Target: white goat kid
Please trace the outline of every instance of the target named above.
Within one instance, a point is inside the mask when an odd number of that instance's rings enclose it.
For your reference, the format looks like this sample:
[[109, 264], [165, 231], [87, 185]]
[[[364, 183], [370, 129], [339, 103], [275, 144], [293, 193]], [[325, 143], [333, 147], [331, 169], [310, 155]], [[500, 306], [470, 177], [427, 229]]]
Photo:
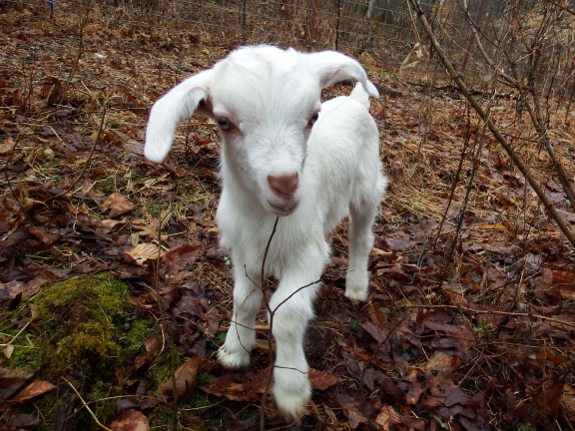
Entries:
[[[378, 97], [377, 91], [358, 62], [340, 53], [328, 51], [309, 54], [267, 46], [239, 48], [214, 66], [185, 80], [156, 102], [151, 110], [144, 153], [149, 160], [161, 162], [171, 148], [177, 122], [197, 112], [216, 120], [223, 135], [220, 169], [222, 192], [216, 219], [219, 228], [221, 245], [231, 250], [235, 278], [233, 319], [225, 342], [218, 354], [219, 360], [225, 367], [236, 368], [249, 366], [249, 353], [255, 342], [254, 319], [262, 307], [261, 266], [275, 220], [280, 215], [276, 231], [266, 257], [265, 276], [273, 274], [280, 280], [269, 304], [273, 314], [273, 333], [277, 346], [274, 374], [274, 394], [277, 406], [285, 417], [292, 419], [305, 412], [311, 393], [303, 342], [306, 325], [313, 316], [312, 303], [319, 287], [318, 283], [330, 254], [326, 237], [346, 215], [350, 214], [349, 263], [345, 295], [353, 300], [366, 300], [369, 280], [367, 266], [373, 240], [371, 229], [387, 181], [381, 172], [378, 131], [374, 121], [368, 112], [369, 96]], [[339, 97], [321, 104], [320, 89], [349, 78], [359, 82], [349, 97]]]

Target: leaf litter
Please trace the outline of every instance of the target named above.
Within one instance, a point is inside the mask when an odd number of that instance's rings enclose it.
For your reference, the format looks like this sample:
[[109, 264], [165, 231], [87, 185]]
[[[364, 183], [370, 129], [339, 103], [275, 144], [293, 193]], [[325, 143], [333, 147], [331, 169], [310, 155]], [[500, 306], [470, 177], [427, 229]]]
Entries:
[[[0, 74], [0, 157], [4, 164], [0, 202], [0, 303], [2, 316], [1, 343], [4, 351], [30, 348], [35, 324], [22, 313], [47, 284], [106, 270], [132, 287], [127, 299], [141, 315], [151, 315], [156, 323], [140, 338], [138, 351], [114, 371], [122, 393], [115, 410], [98, 419], [114, 430], [147, 430], [152, 425], [166, 430], [176, 389], [180, 422], [195, 429], [259, 429], [257, 409], [265, 391], [269, 367], [268, 350], [259, 343], [248, 369], [236, 372], [225, 371], [212, 359], [225, 335], [232, 307], [229, 256], [217, 247], [217, 230], [213, 220], [219, 191], [216, 171], [219, 140], [215, 126], [201, 117], [179, 127], [173, 153], [162, 166], [145, 161], [142, 156], [147, 111], [155, 99], [182, 78], [216, 62], [233, 46], [207, 46], [174, 33], [151, 36], [145, 29], [123, 27], [113, 30], [95, 21], [85, 33], [86, 50], [74, 81], [60, 102], [51, 95], [61, 90], [69, 69], [55, 57], [70, 58], [70, 34], [78, 34], [77, 23], [63, 18], [56, 24], [11, 9], [1, 17], [0, 45], [10, 59]], [[342, 293], [345, 284], [347, 223], [341, 225], [330, 240], [334, 251], [316, 306], [317, 316], [306, 337], [315, 412], [302, 420], [299, 428], [325, 430], [409, 430], [568, 429], [575, 420], [573, 345], [575, 317], [575, 265], [572, 250], [545, 213], [537, 199], [494, 140], [486, 138], [469, 203], [462, 214], [468, 170], [454, 185], [456, 168], [464, 156], [464, 172], [473, 163], [461, 145], [482, 126], [476, 118], [464, 116], [465, 104], [434, 93], [432, 127], [425, 131], [418, 111], [427, 96], [406, 87], [402, 96], [373, 101], [373, 111], [380, 128], [384, 166], [392, 182], [374, 229], [376, 240], [370, 263], [372, 276], [369, 302], [355, 306]], [[6, 429], [42, 427], [45, 420], [32, 405], [62, 382], [44, 380], [34, 373], [12, 376], [17, 370], [6, 353], [0, 364], [1, 426]], [[573, 230], [575, 218], [545, 154], [525, 146], [532, 168]], [[572, 125], [563, 123], [550, 132], [569, 176], [574, 177]], [[518, 124], [512, 101], [501, 100], [502, 109], [493, 114], [510, 134]], [[272, 407], [265, 412], [270, 427], [287, 426]], [[101, 139], [96, 141], [104, 98], [110, 105]], [[325, 91], [326, 98], [349, 91], [337, 85]], [[366, 61], [371, 77], [380, 76], [375, 61]], [[159, 372], [171, 362], [175, 380]], [[456, 237], [456, 221], [462, 215], [462, 230]], [[389, 77], [384, 83], [392, 87], [403, 85]], [[86, 166], [82, 180], [69, 189]], [[50, 48], [38, 54], [33, 45]], [[263, 312], [257, 325], [266, 327]], [[181, 54], [166, 51], [166, 43]], [[93, 159], [86, 163], [95, 144]]]

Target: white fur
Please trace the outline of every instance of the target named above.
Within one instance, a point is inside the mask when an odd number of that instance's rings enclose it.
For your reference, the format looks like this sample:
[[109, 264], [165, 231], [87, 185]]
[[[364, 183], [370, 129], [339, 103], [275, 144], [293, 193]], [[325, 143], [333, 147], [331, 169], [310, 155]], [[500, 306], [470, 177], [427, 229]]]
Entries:
[[[377, 127], [368, 112], [370, 96], [378, 97], [377, 91], [358, 62], [340, 53], [329, 51], [309, 54], [267, 46], [257, 46], [238, 49], [212, 68], [192, 76], [174, 88], [153, 105], [148, 126], [144, 155], [151, 160], [162, 161], [170, 150], [176, 125], [180, 119], [199, 112], [215, 119], [228, 118], [235, 126], [233, 131], [222, 131], [223, 138], [220, 173], [223, 187], [216, 219], [219, 228], [221, 245], [230, 249], [234, 267], [234, 312], [227, 338], [218, 355], [220, 362], [231, 369], [249, 365], [249, 354], [255, 339], [254, 320], [261, 307], [261, 265], [274, 222], [280, 216], [276, 232], [267, 255], [265, 275], [275, 275], [280, 281], [270, 303], [273, 314], [273, 332], [277, 346], [274, 374], [274, 393], [277, 406], [287, 418], [296, 418], [305, 411], [311, 395], [307, 364], [303, 349], [303, 338], [307, 323], [313, 316], [312, 303], [320, 285], [313, 284], [294, 293], [302, 287], [319, 280], [329, 256], [329, 247], [325, 238], [346, 215], [350, 214], [349, 263], [345, 293], [351, 300], [366, 300], [368, 285], [367, 263], [373, 240], [371, 229], [387, 181], [381, 172]], [[350, 97], [339, 97], [321, 104], [320, 89], [347, 78], [359, 81]], [[312, 128], [307, 125], [313, 114], [321, 110], [319, 118]]]

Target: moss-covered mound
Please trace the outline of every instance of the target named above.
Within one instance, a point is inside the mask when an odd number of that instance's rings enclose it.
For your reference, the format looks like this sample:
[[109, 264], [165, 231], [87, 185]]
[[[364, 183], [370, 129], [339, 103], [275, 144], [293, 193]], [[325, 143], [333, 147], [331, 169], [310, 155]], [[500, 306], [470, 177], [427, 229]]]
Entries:
[[[80, 406], [79, 401], [71, 389], [70, 384], [88, 401], [119, 395], [121, 391], [116, 376], [123, 374], [120, 368], [130, 364], [151, 325], [149, 319], [136, 319], [134, 307], [125, 299], [130, 288], [107, 273], [95, 276], [86, 276], [47, 286], [28, 303], [21, 303], [17, 309], [2, 316], [0, 324], [4, 333], [15, 335], [29, 322], [19, 336], [9, 360], [4, 362], [3, 366], [25, 372], [41, 372], [38, 377], [58, 385], [59, 389], [36, 401], [46, 420], [46, 429], [52, 429], [54, 424], [67, 418], [66, 425], [58, 427], [62, 430], [83, 429], [99, 429], [84, 409], [78, 415], [72, 415]], [[103, 421], [114, 412], [114, 401], [93, 403], [92, 408]], [[65, 377], [69, 384], [60, 377]]]
[[119, 364], [122, 347], [119, 343], [118, 328], [119, 316], [130, 307], [123, 295], [128, 287], [107, 275], [78, 278], [52, 286], [35, 301], [39, 318], [38, 326], [45, 331], [56, 366], [60, 367], [73, 366], [83, 370], [89, 374], [98, 373], [101, 368], [112, 368]]

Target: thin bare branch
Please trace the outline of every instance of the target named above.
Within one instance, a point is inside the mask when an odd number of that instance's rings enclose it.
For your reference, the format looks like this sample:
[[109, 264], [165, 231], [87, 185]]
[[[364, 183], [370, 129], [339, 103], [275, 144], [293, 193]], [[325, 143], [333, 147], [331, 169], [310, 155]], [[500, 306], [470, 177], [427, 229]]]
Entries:
[[424, 12], [421, 8], [417, 0], [409, 0], [416, 11], [419, 19], [423, 27], [429, 38], [434, 49], [438, 54], [443, 64], [447, 70], [451, 78], [456, 84], [461, 92], [478, 114], [482, 120], [486, 122], [487, 126], [493, 135], [511, 158], [516, 166], [520, 170], [535, 192], [543, 205], [549, 213], [570, 243], [575, 247], [575, 237], [563, 219], [556, 210], [552, 203], [546, 195], [538, 181], [534, 178], [529, 169], [515, 152], [492, 120], [488, 118], [487, 114], [470, 92], [462, 77], [457, 73], [438, 42], [428, 22]]

